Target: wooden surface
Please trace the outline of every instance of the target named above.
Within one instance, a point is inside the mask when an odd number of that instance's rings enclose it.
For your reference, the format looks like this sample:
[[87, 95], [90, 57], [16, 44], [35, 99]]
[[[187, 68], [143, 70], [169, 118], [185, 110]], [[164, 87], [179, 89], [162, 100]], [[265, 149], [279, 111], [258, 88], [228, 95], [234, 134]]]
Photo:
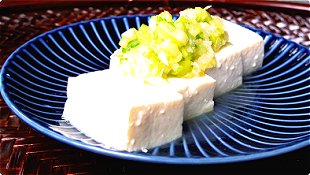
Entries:
[[[282, 36], [307, 47], [310, 47], [310, 23], [309, 8], [308, 4], [274, 3], [263, 1], [259, 3], [235, 1], [228, 3], [224, 1], [216, 1], [212, 2], [198, 1], [191, 3], [187, 1], [153, 1], [149, 2], [143, 1], [121, 1], [110, 3], [111, 1], [73, 3], [73, 1], [61, 1], [50, 5], [46, 2], [34, 1], [30, 2], [20, 1], [2, 2], [0, 9], [0, 64], [2, 65], [6, 59], [15, 49], [28, 40], [42, 33], [57, 27], [76, 22], [96, 18], [119, 15], [142, 14], [157, 14], [163, 10], [167, 10], [175, 14], [184, 8], [199, 5], [204, 6], [212, 4], [211, 13], [237, 23], [265, 30]], [[221, 174], [226, 171], [240, 174], [256, 172], [271, 172], [267, 169], [273, 169], [278, 174], [285, 174], [290, 170], [294, 170], [294, 174], [308, 174], [310, 170], [310, 151], [309, 147], [275, 157], [235, 164], [213, 165], [183, 166], [151, 164], [116, 159], [97, 155], [70, 147], [47, 137], [35, 131], [27, 126], [16, 117], [6, 105], [2, 98], [0, 98], [0, 174], [106, 174], [157, 174], [156, 171], [166, 174], [189, 174], [185, 171], [193, 171], [197, 174]], [[30, 3], [37, 4], [30, 7]]]

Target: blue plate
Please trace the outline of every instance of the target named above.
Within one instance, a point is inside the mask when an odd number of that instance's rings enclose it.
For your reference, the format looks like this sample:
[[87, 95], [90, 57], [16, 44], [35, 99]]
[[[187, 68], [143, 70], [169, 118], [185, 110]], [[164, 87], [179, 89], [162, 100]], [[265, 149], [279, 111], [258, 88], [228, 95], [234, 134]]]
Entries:
[[120, 38], [120, 34], [131, 27], [138, 27], [143, 23], [147, 23], [151, 16], [125, 16], [100, 19], [77, 23], [59, 28], [43, 34], [32, 39], [16, 50], [7, 60], [1, 69], [1, 93], [8, 106], [27, 124], [38, 131], [50, 137], [72, 146], [99, 154], [119, 158], [149, 162], [185, 164], [213, 164], [244, 161], [273, 156], [291, 151], [309, 145], [310, 129], [310, 55], [309, 49], [278, 36], [260, 30], [252, 29], [264, 38], [265, 50], [265, 56], [263, 66], [260, 70], [249, 76], [244, 77], [244, 82], [242, 86], [234, 91], [216, 99], [214, 111], [184, 123], [183, 137], [171, 143], [143, 152], [135, 152], [131, 153], [112, 150], [101, 147], [101, 145], [74, 128], [69, 122], [61, 118], [66, 97], [67, 78], [84, 73], [108, 68], [110, 55], [117, 49]]

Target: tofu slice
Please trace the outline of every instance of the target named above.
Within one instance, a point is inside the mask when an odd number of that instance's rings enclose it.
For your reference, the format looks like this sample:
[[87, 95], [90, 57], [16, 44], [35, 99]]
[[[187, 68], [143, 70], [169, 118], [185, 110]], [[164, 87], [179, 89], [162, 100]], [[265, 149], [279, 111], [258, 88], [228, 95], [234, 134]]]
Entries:
[[264, 49], [263, 38], [259, 35], [245, 28], [233, 23], [226, 20], [223, 20], [224, 27], [228, 34], [229, 35], [228, 44], [215, 54], [215, 57], [217, 61], [217, 67], [208, 70], [205, 72], [216, 80], [215, 97], [219, 96], [236, 88], [242, 84], [242, 76], [250, 74], [258, 70], [262, 66], [264, 54]]
[[182, 128], [184, 104], [182, 95], [168, 88], [162, 88], [146, 85], [136, 79], [127, 77], [125, 78], [110, 70], [106, 70], [79, 75], [78, 77], [69, 78], [68, 83], [68, 98], [65, 104], [65, 108], [63, 114], [63, 118], [67, 119], [74, 126], [86, 135], [91, 137], [98, 142], [103, 143], [105, 147], [120, 150], [133, 151], [144, 150], [170, 142], [178, 138], [182, 135]]
[[235, 49], [241, 50], [241, 54], [243, 66], [243, 76], [248, 75], [256, 71], [262, 66], [264, 55], [264, 47], [263, 38], [258, 34], [248, 29], [231, 22], [226, 20], [223, 20], [224, 25], [227, 32], [229, 36], [229, 41]]
[[214, 96], [217, 97], [238, 87], [242, 84], [242, 73], [243, 67], [241, 57], [241, 52], [237, 50], [233, 47], [230, 45], [226, 45], [225, 47], [221, 49], [218, 53], [214, 54], [217, 62], [217, 67], [213, 68], [207, 70], [206, 73], [216, 80], [216, 86], [214, 92]]
[[198, 116], [204, 113], [205, 113], [209, 112], [213, 110], [214, 103], [213, 99], [215, 86], [215, 80], [211, 77], [207, 75], [205, 75], [205, 76], [186, 79], [186, 78], [168, 78], [169, 86], [173, 88], [178, 92], [182, 94], [184, 99], [184, 115], [183, 121], [188, 120]]

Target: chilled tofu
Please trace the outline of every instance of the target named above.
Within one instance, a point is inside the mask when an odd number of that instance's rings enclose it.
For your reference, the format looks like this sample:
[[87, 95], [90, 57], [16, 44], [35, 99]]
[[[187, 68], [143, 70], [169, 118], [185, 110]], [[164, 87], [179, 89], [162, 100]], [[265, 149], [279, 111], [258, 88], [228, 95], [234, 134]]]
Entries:
[[217, 62], [217, 66], [215, 68], [209, 69], [205, 72], [216, 80], [216, 86], [214, 92], [214, 96], [216, 97], [220, 95], [230, 91], [236, 88], [242, 84], [242, 72], [243, 68], [242, 67], [241, 52], [237, 50], [235, 50], [235, 48], [230, 45], [226, 45], [225, 47], [221, 49], [218, 53], [214, 54]]
[[[144, 150], [165, 144], [182, 136], [182, 122], [213, 110], [214, 104], [213, 98], [235, 89], [242, 84], [242, 77], [252, 73], [262, 67], [264, 52], [263, 38], [254, 32], [228, 21], [223, 20], [224, 28], [228, 35], [228, 42], [215, 55], [216, 67], [206, 70], [205, 75], [191, 78], [171, 78], [171, 75], [180, 77], [187, 73], [196, 73], [200, 75], [200, 69], [214, 64], [212, 47], [216, 51], [227, 41], [223, 37], [223, 29], [219, 18], [210, 16], [205, 9], [197, 8], [182, 12], [178, 21], [173, 22], [169, 12], [164, 12], [157, 18], [152, 17], [149, 28], [143, 24], [139, 30], [130, 29], [123, 33], [119, 45], [122, 47], [111, 55], [110, 69], [83, 74], [68, 79], [67, 98], [63, 114], [63, 118], [67, 120], [74, 126], [86, 135], [101, 143], [107, 148], [112, 148], [117, 150], [134, 151]], [[122, 71], [134, 76], [123, 75]], [[167, 29], [162, 32], [163, 28]]]
[[250, 30], [233, 23], [226, 20], [223, 20], [224, 26], [229, 36], [229, 40], [228, 41], [236, 50], [240, 50], [241, 52], [242, 61], [243, 65], [243, 76], [252, 73], [256, 71], [262, 66], [264, 54], [264, 49], [263, 38], [258, 34]]
[[225, 31], [227, 32], [229, 37], [228, 42], [220, 51], [215, 54], [215, 57], [218, 65], [214, 68], [208, 70], [205, 72], [216, 80], [215, 97], [230, 91], [236, 88], [242, 84], [242, 77], [251, 73], [255, 71], [261, 67], [263, 62], [264, 51], [263, 38], [259, 35], [245, 28], [231, 22], [223, 20], [224, 26]]
[[169, 86], [173, 88], [178, 92], [182, 94], [184, 99], [184, 116], [183, 120], [188, 120], [193, 118], [204, 113], [209, 112], [213, 110], [214, 103], [213, 99], [215, 86], [215, 80], [211, 77], [207, 75], [201, 77], [187, 78], [169, 78], [168, 81], [169, 82]]
[[146, 149], [161, 145], [172, 141], [178, 138], [182, 135], [182, 128], [184, 104], [182, 95], [168, 88], [162, 88], [146, 85], [139, 81], [133, 78], [125, 78], [110, 70], [106, 70], [79, 75], [78, 77], [69, 78], [67, 93], [68, 98], [65, 104], [65, 108], [63, 113], [63, 117], [71, 122], [70, 123], [86, 135], [103, 144], [108, 148], [113, 148], [119, 150], [133, 151]]

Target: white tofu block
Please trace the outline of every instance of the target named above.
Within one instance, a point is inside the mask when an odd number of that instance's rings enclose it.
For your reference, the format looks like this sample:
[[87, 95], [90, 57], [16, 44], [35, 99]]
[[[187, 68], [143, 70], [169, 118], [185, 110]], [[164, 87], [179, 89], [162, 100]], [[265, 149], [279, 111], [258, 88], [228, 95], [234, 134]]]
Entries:
[[184, 116], [183, 121], [188, 120], [198, 116], [204, 113], [209, 112], [213, 110], [214, 103], [213, 99], [215, 86], [215, 80], [211, 77], [207, 75], [205, 75], [205, 76], [186, 79], [187, 78], [170, 78], [168, 79], [169, 83], [169, 86], [173, 88], [178, 92], [182, 94], [184, 99]]
[[114, 72], [110, 70], [106, 70], [79, 75], [78, 77], [69, 78], [68, 85], [68, 97], [63, 114], [63, 118], [67, 119], [74, 126], [86, 135], [103, 144], [108, 148], [130, 151], [144, 150], [170, 142], [178, 138], [182, 135], [182, 128], [184, 104], [182, 95], [168, 88], [162, 88], [146, 85], [139, 81], [132, 78], [119, 76]]
[[230, 91], [236, 88], [242, 84], [242, 76], [244, 76], [254, 72], [262, 66], [264, 54], [264, 49], [263, 38], [259, 35], [245, 28], [233, 23], [226, 20], [223, 20], [224, 27], [229, 37], [227, 45], [225, 46], [218, 52], [215, 55], [217, 62], [217, 67], [208, 70], [205, 72], [216, 80], [215, 97]]
[[242, 84], [242, 71], [243, 69], [241, 57], [241, 52], [230, 45], [227, 45], [220, 50], [220, 51], [215, 54], [216, 62], [217, 60], [217, 65], [215, 68], [209, 69], [205, 72], [209, 75], [216, 80], [216, 86], [214, 92], [214, 96], [216, 97], [220, 95], [230, 91], [236, 88]]
[[262, 66], [264, 55], [264, 47], [263, 38], [258, 34], [246, 28], [240, 26], [234, 23], [230, 22], [226, 20], [223, 20], [224, 25], [227, 32], [229, 36], [229, 41], [236, 50], [240, 50], [241, 52], [242, 61], [243, 65], [243, 76], [246, 75], [250, 74], [256, 71]]

